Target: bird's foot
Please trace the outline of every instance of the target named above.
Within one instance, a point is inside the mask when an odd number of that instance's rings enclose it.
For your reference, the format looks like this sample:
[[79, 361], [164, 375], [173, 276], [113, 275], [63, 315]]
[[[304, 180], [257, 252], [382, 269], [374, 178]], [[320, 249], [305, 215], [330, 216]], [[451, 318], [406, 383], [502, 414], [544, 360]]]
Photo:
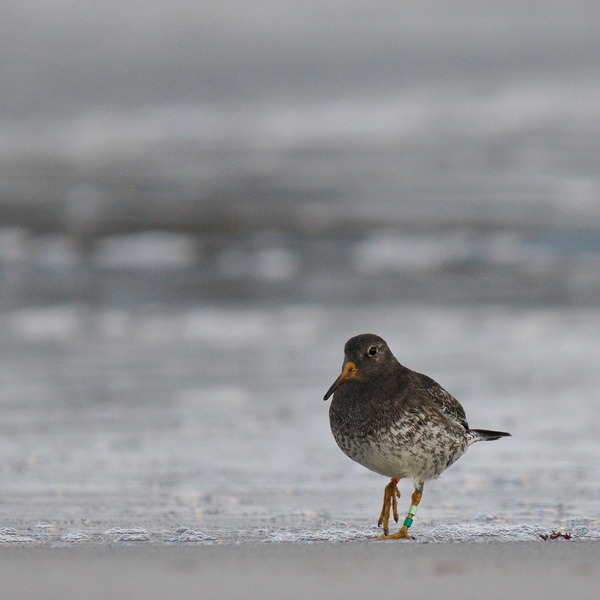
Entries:
[[384, 537], [389, 536], [389, 524], [390, 512], [397, 523], [399, 519], [397, 507], [397, 498], [401, 497], [397, 485], [400, 479], [395, 479], [393, 478], [385, 488], [382, 510], [378, 522], [378, 528], [383, 525]]
[[408, 527], [404, 524], [401, 529], [395, 534], [387, 535], [380, 536], [380, 539], [403, 539], [412, 540], [415, 538], [408, 534]]

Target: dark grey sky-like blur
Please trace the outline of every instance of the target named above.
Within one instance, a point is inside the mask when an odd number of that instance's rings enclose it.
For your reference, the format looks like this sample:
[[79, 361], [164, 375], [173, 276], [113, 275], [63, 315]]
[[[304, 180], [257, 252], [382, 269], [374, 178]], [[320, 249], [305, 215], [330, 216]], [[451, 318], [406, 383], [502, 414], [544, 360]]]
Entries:
[[1, 57], [0, 118], [29, 117], [33, 115], [69, 115], [101, 108], [124, 109], [145, 106], [279, 102], [375, 95], [435, 80], [458, 79], [464, 84], [483, 84], [511, 77], [545, 78], [578, 76], [599, 69], [598, 37], [600, 12], [597, 2], [505, 1], [441, 1], [355, 0], [340, 2], [273, 0], [263, 2], [228, 0], [218, 2], [137, 0], [121, 2], [56, 0], [44, 1], [0, 1], [0, 49]]
[[[24, 281], [47, 268], [47, 257], [66, 272], [78, 264], [174, 264], [200, 273], [184, 286], [165, 279], [167, 294], [229, 297], [358, 298], [478, 298], [595, 303], [599, 293], [600, 213], [600, 7], [596, 1], [506, 0], [348, 0], [341, 2], [275, 0], [163, 1], [49, 0], [45, 2], [0, 0], [0, 264], [20, 255], [40, 269], [17, 273]], [[76, 297], [80, 279], [74, 276], [71, 296], [53, 276], [12, 295], [16, 304], [24, 297]], [[155, 280], [138, 295], [154, 298]], [[120, 280], [113, 287], [122, 296]]]

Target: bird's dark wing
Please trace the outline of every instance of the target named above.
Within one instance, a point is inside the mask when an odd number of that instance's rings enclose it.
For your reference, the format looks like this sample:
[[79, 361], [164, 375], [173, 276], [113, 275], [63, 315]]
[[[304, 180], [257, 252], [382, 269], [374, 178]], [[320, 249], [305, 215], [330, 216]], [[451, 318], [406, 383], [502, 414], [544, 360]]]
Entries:
[[416, 377], [414, 378], [411, 386], [414, 394], [420, 397], [425, 401], [429, 400], [446, 415], [458, 422], [468, 429], [468, 425], [465, 412], [460, 403], [449, 393], [436, 382], [432, 379], [424, 375], [415, 373]]

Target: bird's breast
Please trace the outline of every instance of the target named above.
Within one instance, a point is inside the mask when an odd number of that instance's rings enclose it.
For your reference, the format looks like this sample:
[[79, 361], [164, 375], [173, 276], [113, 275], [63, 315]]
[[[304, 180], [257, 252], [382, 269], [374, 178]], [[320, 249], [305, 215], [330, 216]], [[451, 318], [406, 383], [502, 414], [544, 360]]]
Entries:
[[391, 410], [381, 406], [368, 406], [368, 399], [363, 406], [356, 397], [350, 403], [347, 399], [337, 397], [330, 407], [330, 420], [333, 436], [341, 450], [349, 457], [372, 471], [388, 477], [433, 479], [463, 454], [467, 446], [466, 430], [459, 424], [447, 419], [436, 410], [429, 410], [425, 407], [411, 406], [395, 407]]

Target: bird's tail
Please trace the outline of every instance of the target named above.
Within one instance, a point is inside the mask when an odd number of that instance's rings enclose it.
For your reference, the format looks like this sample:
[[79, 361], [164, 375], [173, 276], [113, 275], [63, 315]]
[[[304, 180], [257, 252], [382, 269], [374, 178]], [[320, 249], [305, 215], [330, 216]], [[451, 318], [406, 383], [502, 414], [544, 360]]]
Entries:
[[467, 433], [468, 437], [468, 443], [471, 444], [475, 442], [482, 441], [492, 441], [504, 437], [512, 435], [506, 432], [493, 431], [489, 430], [477, 429], [469, 429]]

